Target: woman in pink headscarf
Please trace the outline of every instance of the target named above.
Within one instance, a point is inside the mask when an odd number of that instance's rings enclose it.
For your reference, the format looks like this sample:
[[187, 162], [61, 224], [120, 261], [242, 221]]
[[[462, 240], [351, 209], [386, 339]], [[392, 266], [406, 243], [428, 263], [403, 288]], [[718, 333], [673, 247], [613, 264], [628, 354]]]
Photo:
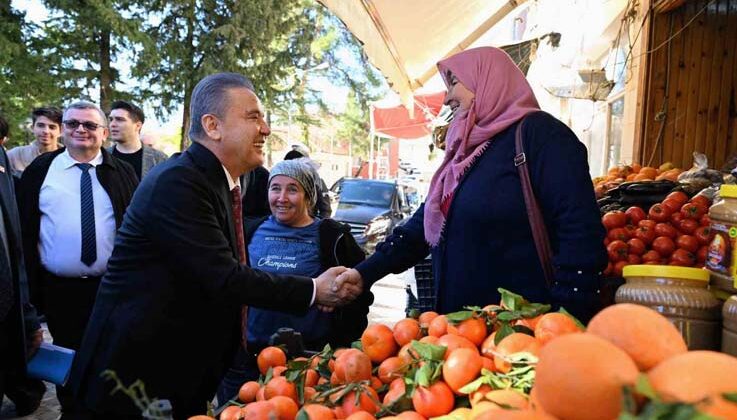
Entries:
[[[605, 232], [601, 222], [588, 169], [586, 149], [571, 130], [549, 114], [542, 112], [525, 77], [505, 52], [491, 46], [464, 51], [438, 63], [438, 68], [448, 89], [445, 103], [455, 111], [447, 133], [445, 158], [432, 180], [426, 202], [405, 225], [396, 229], [371, 257], [344, 275], [363, 278], [365, 288], [390, 272], [402, 272], [432, 253], [436, 308], [441, 313], [455, 311], [467, 305], [483, 305], [499, 301], [499, 287], [521, 294], [531, 301], [560, 304], [586, 320], [594, 312], [600, 271], [606, 264], [606, 252], [603, 245]], [[548, 286], [533, 238], [515, 158], [515, 132], [523, 120], [522, 138], [533, 191], [540, 206], [552, 249], [552, 284]]]

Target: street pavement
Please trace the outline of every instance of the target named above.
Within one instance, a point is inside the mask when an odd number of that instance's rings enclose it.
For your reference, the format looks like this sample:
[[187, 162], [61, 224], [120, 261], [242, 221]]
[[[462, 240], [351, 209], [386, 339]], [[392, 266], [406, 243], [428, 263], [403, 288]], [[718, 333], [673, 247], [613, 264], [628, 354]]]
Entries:
[[[374, 293], [374, 303], [370, 308], [368, 318], [370, 323], [382, 323], [392, 326], [398, 321], [405, 317], [405, 309], [407, 298], [405, 290], [406, 285], [414, 280], [412, 270], [398, 275], [392, 274], [375, 283], [370, 290]], [[47, 391], [38, 410], [31, 415], [23, 417], [16, 417], [13, 403], [5, 397], [3, 401], [0, 419], [56, 420], [60, 417], [60, 412], [54, 385], [47, 383]], [[44, 340], [48, 342], [53, 341], [44, 323]]]

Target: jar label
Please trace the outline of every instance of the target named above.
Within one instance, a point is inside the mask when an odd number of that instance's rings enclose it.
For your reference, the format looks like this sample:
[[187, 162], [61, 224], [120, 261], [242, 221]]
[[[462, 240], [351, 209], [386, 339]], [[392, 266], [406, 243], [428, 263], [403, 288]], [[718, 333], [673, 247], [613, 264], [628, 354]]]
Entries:
[[[736, 246], [737, 242], [737, 226], [728, 224], [712, 222], [711, 227], [714, 236], [708, 248], [706, 266], [709, 270], [729, 276], [736, 280], [737, 278], [737, 254], [737, 250]], [[737, 287], [737, 281], [734, 286]]]

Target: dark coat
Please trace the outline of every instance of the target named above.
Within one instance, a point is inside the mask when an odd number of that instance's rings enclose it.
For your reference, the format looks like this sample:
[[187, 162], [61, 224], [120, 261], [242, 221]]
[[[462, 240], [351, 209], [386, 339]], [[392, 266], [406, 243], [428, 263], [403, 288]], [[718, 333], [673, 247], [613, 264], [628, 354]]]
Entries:
[[[7, 342], [9, 354], [3, 354], [0, 363], [0, 371], [13, 372], [21, 374], [25, 371], [26, 363], [26, 338], [40, 328], [35, 309], [29, 302], [28, 289], [25, 266], [21, 241], [21, 233], [19, 217], [16, 205], [14, 183], [6, 152], [0, 146], [0, 167], [5, 168], [4, 172], [0, 172], [0, 202], [5, 220], [0, 220], [0, 223], [4, 223], [8, 242], [8, 255], [11, 262], [9, 271], [0, 270], [0, 274], [7, 273], [11, 275], [10, 279], [0, 279], [3, 282], [7, 281], [12, 283], [14, 294], [14, 301], [4, 320], [0, 320], [4, 326], [3, 330], [6, 336], [0, 339]], [[5, 264], [5, 261], [0, 260], [0, 264]], [[0, 258], [6, 258], [1, 254]]]
[[[350, 233], [350, 226], [332, 219], [325, 219], [320, 222], [319, 229], [319, 258], [322, 271], [337, 266], [354, 267], [365, 259], [365, 254]], [[367, 326], [367, 317], [370, 306], [373, 302], [374, 296], [367, 288], [355, 301], [343, 307], [336, 309], [333, 313], [330, 335], [327, 339], [328, 343], [334, 348], [349, 347], [351, 343], [359, 338]], [[246, 245], [250, 243], [257, 229], [268, 217], [264, 217], [254, 221], [245, 221], [245, 231]], [[320, 348], [309, 350], [322, 350]]]
[[[605, 232], [601, 222], [588, 169], [586, 148], [569, 128], [549, 114], [540, 112], [527, 116], [523, 132], [523, 139], [533, 189], [540, 204], [551, 241], [556, 282], [551, 291], [547, 288], [532, 236], [518, 173], [514, 164], [516, 123], [495, 136], [484, 153], [465, 174], [454, 194], [440, 243], [432, 249], [432, 257], [437, 309], [442, 313], [460, 310], [465, 305], [484, 305], [498, 302], [500, 298], [497, 288], [501, 287], [521, 294], [533, 302], [549, 302], [561, 304], [584, 319], [592, 316], [586, 302], [595, 303], [600, 270], [606, 265], [607, 258], [603, 243]], [[429, 248], [424, 238], [423, 205], [406, 224], [396, 229], [368, 260], [356, 267], [367, 282], [373, 282], [389, 272], [400, 272], [414, 265], [427, 255]]]
[[270, 207], [268, 201], [268, 189], [269, 171], [262, 166], [260, 166], [241, 177], [242, 191], [243, 197], [242, 201], [243, 217], [247, 219], [259, 219], [271, 214]]
[[242, 304], [303, 314], [308, 310], [313, 292], [312, 279], [296, 276], [274, 276], [239, 264], [230, 193], [223, 167], [215, 155], [205, 147], [195, 142], [185, 151], [154, 167], [143, 180], [135, 194], [116, 237], [114, 250], [108, 264], [108, 271], [102, 280], [92, 314], [70, 378], [71, 385], [83, 406], [99, 414], [136, 415], [141, 413], [129, 398], [121, 393], [109, 396], [114, 384], [99, 375], [107, 369], [115, 371], [126, 386], [141, 379], [149, 396], [172, 401], [176, 418], [183, 418], [206, 411], [206, 404], [213, 396], [240, 343], [240, 317]]
[[[45, 153], [36, 158], [25, 170], [18, 185], [18, 206], [20, 213], [23, 236], [23, 244], [32, 302], [43, 310], [43, 303], [40, 298], [41, 284], [44, 278], [38, 247], [41, 216], [39, 204], [41, 189], [51, 164], [55, 157], [64, 152], [65, 148], [61, 148], [56, 151]], [[121, 226], [126, 209], [138, 184], [138, 178], [133, 168], [129, 164], [114, 157], [107, 150], [101, 149], [103, 162], [95, 169], [97, 178], [111, 200], [117, 229]]]

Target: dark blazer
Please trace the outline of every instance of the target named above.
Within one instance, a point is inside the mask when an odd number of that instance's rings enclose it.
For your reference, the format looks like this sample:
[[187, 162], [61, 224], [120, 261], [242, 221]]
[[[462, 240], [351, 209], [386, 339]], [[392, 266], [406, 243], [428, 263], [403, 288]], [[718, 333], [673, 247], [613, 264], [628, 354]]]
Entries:
[[303, 314], [308, 310], [313, 291], [312, 279], [295, 276], [273, 276], [239, 264], [230, 193], [224, 169], [215, 154], [194, 141], [189, 149], [154, 167], [138, 188], [116, 237], [114, 250], [108, 264], [108, 271], [102, 279], [92, 314], [72, 372], [70, 383], [82, 404], [95, 413], [141, 414], [131, 399], [119, 392], [110, 396], [114, 384], [99, 375], [107, 369], [114, 370], [126, 385], [142, 379], [149, 397], [171, 400], [176, 419], [206, 412], [206, 404], [213, 396], [240, 343], [240, 317], [242, 304]]
[[[0, 371], [13, 371], [21, 373], [25, 370], [26, 362], [26, 337], [35, 331], [40, 327], [34, 307], [29, 303], [28, 290], [22, 246], [20, 225], [15, 198], [14, 182], [6, 153], [4, 149], [0, 146], [0, 166], [5, 170], [0, 172], [0, 202], [5, 220], [0, 219], [0, 223], [5, 223], [8, 243], [8, 252], [11, 263], [9, 272], [0, 269], [0, 276], [4, 273], [10, 274], [12, 278], [0, 280], [12, 282], [14, 293], [14, 302], [4, 320], [0, 320], [4, 326], [3, 331], [7, 337], [0, 338], [8, 343], [9, 354], [3, 354], [0, 364]], [[0, 260], [0, 264], [5, 264], [5, 261]], [[0, 258], [5, 258], [1, 254]]]
[[[41, 283], [44, 279], [38, 248], [41, 215], [39, 207], [40, 191], [51, 164], [55, 157], [64, 152], [65, 148], [61, 148], [56, 151], [45, 153], [36, 158], [25, 170], [18, 185], [18, 207], [20, 211], [23, 236], [23, 244], [32, 302], [43, 310], [43, 303], [40, 299]], [[138, 178], [132, 166], [116, 158], [104, 148], [101, 150], [103, 161], [96, 169], [96, 176], [100, 183], [107, 193], [112, 203], [117, 229], [121, 226], [125, 211], [138, 184]]]

